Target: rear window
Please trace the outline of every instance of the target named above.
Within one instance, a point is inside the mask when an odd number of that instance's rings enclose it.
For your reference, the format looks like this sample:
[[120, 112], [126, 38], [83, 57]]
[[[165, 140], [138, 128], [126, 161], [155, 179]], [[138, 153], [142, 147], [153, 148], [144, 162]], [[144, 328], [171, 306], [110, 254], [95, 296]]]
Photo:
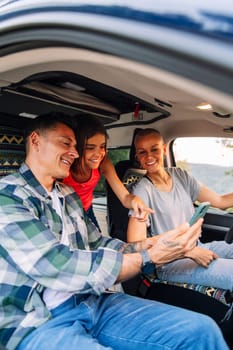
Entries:
[[[129, 148], [125, 149], [112, 149], [108, 150], [108, 155], [114, 165], [120, 161], [123, 160], [129, 159], [129, 153], [130, 149]], [[96, 188], [95, 189], [95, 196], [101, 196], [105, 195], [106, 192], [105, 187], [105, 178], [102, 176]]]

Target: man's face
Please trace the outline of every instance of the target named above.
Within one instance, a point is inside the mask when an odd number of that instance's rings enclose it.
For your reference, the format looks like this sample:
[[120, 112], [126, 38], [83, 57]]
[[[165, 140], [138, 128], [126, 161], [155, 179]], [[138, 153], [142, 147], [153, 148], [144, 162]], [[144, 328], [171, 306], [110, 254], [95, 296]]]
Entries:
[[33, 163], [33, 171], [39, 180], [46, 188], [50, 188], [53, 183], [55, 179], [59, 179], [67, 177], [69, 174], [70, 167], [74, 161], [74, 159], [78, 157], [78, 153], [76, 149], [76, 141], [74, 133], [69, 127], [63, 124], [57, 124], [54, 128], [42, 133], [33, 132], [31, 135], [31, 145], [33, 149], [33, 155], [34, 159]]

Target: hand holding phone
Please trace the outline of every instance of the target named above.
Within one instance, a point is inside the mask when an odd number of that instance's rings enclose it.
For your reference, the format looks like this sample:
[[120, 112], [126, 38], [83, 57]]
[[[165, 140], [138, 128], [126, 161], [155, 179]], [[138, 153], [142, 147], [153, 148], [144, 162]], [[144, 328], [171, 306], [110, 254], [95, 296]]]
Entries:
[[190, 226], [192, 226], [199, 218], [203, 218], [208, 210], [210, 206], [210, 203], [208, 202], [204, 202], [200, 204], [196, 209], [192, 217], [189, 222]]

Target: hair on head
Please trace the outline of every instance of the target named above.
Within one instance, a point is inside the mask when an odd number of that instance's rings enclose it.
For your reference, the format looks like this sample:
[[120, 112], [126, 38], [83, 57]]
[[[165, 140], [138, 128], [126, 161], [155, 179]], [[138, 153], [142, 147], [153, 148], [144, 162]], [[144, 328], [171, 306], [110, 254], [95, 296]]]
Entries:
[[77, 148], [79, 155], [80, 159], [81, 159], [84, 153], [87, 140], [97, 134], [101, 134], [105, 136], [106, 140], [108, 139], [108, 135], [106, 129], [104, 125], [100, 119], [96, 117], [88, 115], [82, 115], [77, 117], [75, 121], [75, 133], [77, 141]]
[[134, 139], [134, 145], [136, 144], [137, 140], [141, 137], [147, 136], [150, 135], [156, 135], [161, 137], [162, 140], [163, 138], [161, 134], [157, 129], [151, 128], [144, 128], [146, 129], [142, 129], [137, 132]]
[[50, 112], [52, 113], [47, 113], [30, 120], [24, 132], [24, 136], [25, 140], [27, 139], [30, 134], [34, 131], [43, 131], [51, 129], [58, 124], [64, 124], [74, 130], [73, 117], [70, 116], [59, 112]]

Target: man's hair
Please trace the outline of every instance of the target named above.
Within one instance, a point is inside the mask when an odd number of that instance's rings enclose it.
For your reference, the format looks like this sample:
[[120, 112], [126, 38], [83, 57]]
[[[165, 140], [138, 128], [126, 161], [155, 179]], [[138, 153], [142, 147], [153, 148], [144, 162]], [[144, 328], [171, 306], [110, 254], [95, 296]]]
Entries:
[[99, 118], [89, 115], [80, 115], [82, 116], [77, 116], [75, 120], [75, 125], [74, 129], [77, 142], [77, 150], [79, 155], [79, 159], [78, 157], [73, 164], [73, 168], [78, 168], [80, 172], [81, 170], [82, 172], [82, 160], [85, 150], [86, 144], [88, 139], [98, 134], [104, 135], [104, 136], [107, 142], [108, 136], [105, 126]]
[[59, 112], [52, 112], [50, 113], [44, 114], [30, 120], [26, 127], [25, 131], [24, 132], [24, 139], [26, 150], [27, 152], [28, 142], [28, 138], [34, 130], [35, 132], [41, 133], [45, 132], [45, 131], [53, 129], [57, 124], [64, 124], [70, 128], [74, 130], [74, 128], [73, 117], [64, 114]]

